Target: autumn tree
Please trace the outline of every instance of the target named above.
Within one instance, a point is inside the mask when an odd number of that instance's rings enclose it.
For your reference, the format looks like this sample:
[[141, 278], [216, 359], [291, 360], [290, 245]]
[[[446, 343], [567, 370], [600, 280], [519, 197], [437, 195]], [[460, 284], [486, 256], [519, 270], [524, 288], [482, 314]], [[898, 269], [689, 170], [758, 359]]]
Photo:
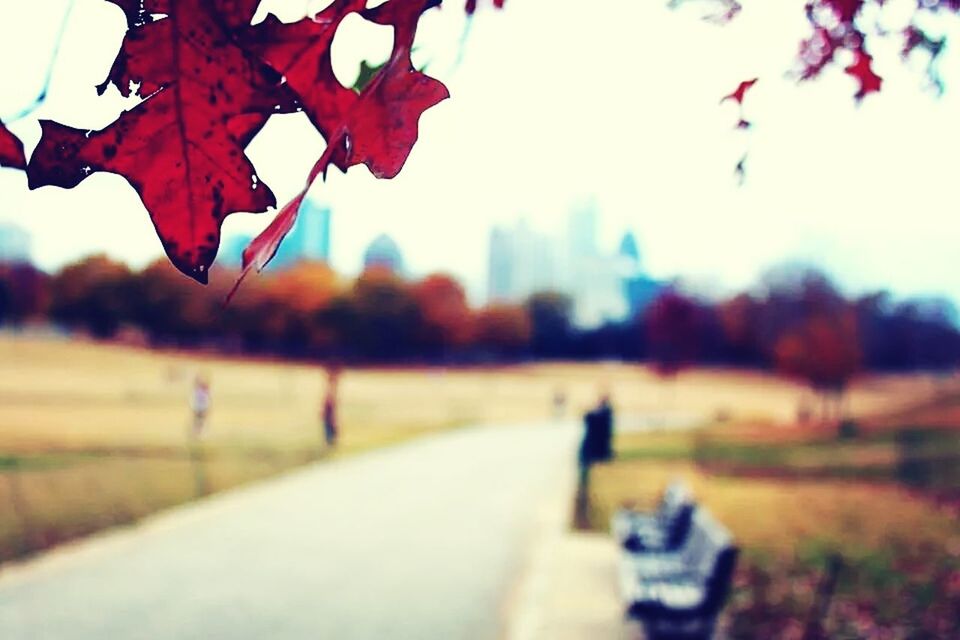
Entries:
[[272, 311], [270, 339], [285, 352], [292, 353], [300, 350], [302, 355], [321, 355], [330, 349], [331, 338], [320, 323], [321, 312], [344, 287], [339, 277], [328, 264], [321, 262], [302, 261], [270, 276], [270, 282], [265, 294], [265, 303]]
[[644, 314], [643, 319], [648, 355], [654, 371], [663, 378], [671, 378], [684, 368], [694, 363], [704, 350], [707, 320], [704, 308], [696, 301], [672, 289], [666, 291], [653, 301]]
[[30, 264], [19, 262], [17, 263], [0, 263], [0, 324], [20, 325], [29, 320], [41, 318], [47, 313], [50, 301], [50, 279], [48, 275]]
[[573, 303], [569, 296], [555, 292], [542, 292], [531, 295], [524, 304], [531, 322], [531, 353], [536, 357], [544, 358], [569, 356], [571, 344]]
[[348, 340], [362, 358], [373, 360], [395, 360], [413, 355], [415, 342], [418, 335], [419, 311], [416, 300], [404, 282], [388, 269], [376, 267], [365, 270], [355, 282], [352, 289], [353, 325], [349, 327]]
[[717, 307], [717, 318], [723, 336], [725, 356], [728, 360], [738, 364], [759, 364], [762, 360], [762, 352], [757, 340], [759, 319], [761, 315], [762, 303], [747, 293], [742, 293], [720, 303]]
[[500, 357], [507, 358], [515, 358], [523, 354], [529, 344], [532, 331], [530, 317], [524, 308], [519, 306], [497, 304], [486, 307], [478, 312], [476, 322], [476, 335], [479, 346]]
[[820, 311], [800, 320], [777, 340], [774, 350], [776, 366], [783, 373], [803, 380], [822, 397], [822, 418], [824, 422], [837, 421], [842, 419], [843, 394], [853, 377], [860, 369], [862, 358], [858, 337], [857, 318], [854, 309], [848, 308]]
[[418, 306], [419, 318], [418, 341], [422, 346], [426, 354], [443, 357], [454, 350], [463, 348], [472, 340], [474, 331], [473, 318], [462, 286], [451, 276], [444, 274], [432, 274], [412, 285], [412, 294]]
[[70, 326], [85, 330], [97, 337], [104, 338], [113, 336], [124, 322], [128, 322], [134, 317], [131, 303], [134, 283], [132, 273], [126, 265], [112, 260], [102, 255], [97, 255], [69, 266], [57, 274], [51, 282], [51, 316], [56, 320]]
[[219, 326], [219, 304], [209, 295], [197, 295], [192, 286], [165, 260], [156, 260], [134, 276], [135, 286], [129, 296], [130, 319], [143, 329], [154, 343], [170, 343], [182, 345], [196, 345], [217, 334]]

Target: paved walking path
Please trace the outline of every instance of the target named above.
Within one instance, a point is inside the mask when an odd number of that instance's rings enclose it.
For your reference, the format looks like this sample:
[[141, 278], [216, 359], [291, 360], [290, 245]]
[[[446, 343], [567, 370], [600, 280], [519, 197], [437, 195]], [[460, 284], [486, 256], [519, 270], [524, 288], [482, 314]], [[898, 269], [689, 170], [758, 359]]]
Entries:
[[574, 457], [577, 430], [570, 425], [470, 428], [331, 463], [317, 465], [262, 484], [208, 499], [155, 517], [139, 526], [76, 544], [26, 564], [0, 570], [0, 638], [21, 640], [202, 639], [443, 640], [496, 638], [504, 632], [505, 606], [535, 537], [538, 504], [558, 500]]

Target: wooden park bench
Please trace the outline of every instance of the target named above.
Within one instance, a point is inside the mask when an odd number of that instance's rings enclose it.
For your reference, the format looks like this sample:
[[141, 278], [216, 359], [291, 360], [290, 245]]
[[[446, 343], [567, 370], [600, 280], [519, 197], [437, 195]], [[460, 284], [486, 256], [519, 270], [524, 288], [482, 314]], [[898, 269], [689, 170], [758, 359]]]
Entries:
[[633, 551], [625, 550], [621, 567], [621, 589], [626, 605], [626, 613], [629, 618], [641, 622], [649, 640], [688, 638], [693, 639], [707, 639], [712, 638], [718, 616], [728, 597], [738, 554], [729, 531], [714, 519], [705, 508], [697, 507], [693, 516], [689, 534], [681, 547], [674, 551]]

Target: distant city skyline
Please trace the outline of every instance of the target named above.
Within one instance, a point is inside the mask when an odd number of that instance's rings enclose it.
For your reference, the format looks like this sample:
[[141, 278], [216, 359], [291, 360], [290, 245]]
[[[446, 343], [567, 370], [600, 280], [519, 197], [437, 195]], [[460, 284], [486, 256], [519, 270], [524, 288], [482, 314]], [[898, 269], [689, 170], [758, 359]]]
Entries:
[[637, 239], [631, 230], [625, 230], [617, 244], [600, 241], [598, 231], [602, 218], [594, 202], [589, 200], [575, 206], [567, 215], [564, 232], [552, 235], [532, 227], [523, 216], [512, 225], [495, 225], [490, 229], [487, 276], [487, 303], [521, 303], [533, 293], [548, 291], [564, 294], [571, 298], [574, 324], [585, 328], [597, 326], [606, 322], [616, 322], [639, 313], [668, 285], [644, 273]]
[[[753, 285], [768, 268], [790, 260], [818, 264], [850, 294], [885, 288], [899, 297], [941, 295], [960, 301], [960, 281], [954, 275], [960, 225], [956, 221], [952, 150], [960, 145], [955, 115], [960, 107], [960, 53], [947, 51], [939, 62], [947, 91], [941, 99], [924, 92], [921, 59], [902, 63], [896, 37], [873, 41], [876, 68], [884, 78], [883, 91], [855, 105], [854, 80], [842, 72], [844, 61], [830, 67], [818, 81], [799, 84], [785, 78], [807, 24], [802, 11], [776, 3], [758, 3], [722, 29], [699, 21], [695, 7], [672, 12], [663, 3], [601, 3], [587, 14], [571, 4], [524, 0], [500, 12], [478, 11], [461, 55], [463, 12], [432, 10], [424, 17], [414, 58], [447, 84], [453, 97], [423, 115], [416, 147], [396, 180], [376, 180], [361, 166], [344, 175], [334, 171], [310, 193], [332, 208], [330, 262], [339, 272], [357, 274], [370, 239], [385, 232], [403, 248], [408, 273], [451, 272], [464, 282], [475, 304], [485, 299], [489, 228], [525, 216], [530, 226], [551, 234], [561, 233], [570, 209], [592, 200], [603, 217], [596, 240], [608, 247], [630, 228], [642, 239], [644, 270], [655, 279], [678, 276], [701, 292], [718, 297]], [[47, 187], [29, 192], [23, 172], [0, 168], [0, 222], [18, 224], [31, 234], [34, 261], [48, 270], [99, 251], [141, 267], [162, 255], [162, 248], [137, 193], [120, 176], [98, 172], [72, 190]], [[30, 152], [39, 138], [38, 118], [49, 118], [74, 127], [103, 128], [128, 104], [112, 87], [99, 96], [96, 89], [114, 60], [125, 27], [120, 10], [109, 2], [76, 2], [70, 17], [43, 106], [11, 126]], [[6, 69], [0, 116], [18, 112], [37, 96], [66, 0], [48, 0], [42, 3], [6, 3], [0, 10], [0, 56], [18, 62]], [[296, 194], [325, 143], [303, 114], [275, 115], [247, 149], [250, 158], [281, 204]], [[378, 28], [347, 23], [334, 51], [334, 71], [349, 84], [362, 61], [387, 56], [390, 45]], [[746, 108], [754, 127], [747, 135], [735, 129], [736, 105], [718, 103], [742, 78], [761, 76]], [[256, 235], [273, 216], [238, 213], [227, 218], [223, 236]], [[749, 146], [746, 182], [738, 188], [732, 168]], [[636, 76], [625, 82], [626, 59], [645, 61], [629, 68]], [[895, 33], [898, 23], [892, 13], [883, 23]], [[585, 91], [571, 76], [604, 92]], [[578, 33], [578, 46], [570, 47], [569, 33]]]

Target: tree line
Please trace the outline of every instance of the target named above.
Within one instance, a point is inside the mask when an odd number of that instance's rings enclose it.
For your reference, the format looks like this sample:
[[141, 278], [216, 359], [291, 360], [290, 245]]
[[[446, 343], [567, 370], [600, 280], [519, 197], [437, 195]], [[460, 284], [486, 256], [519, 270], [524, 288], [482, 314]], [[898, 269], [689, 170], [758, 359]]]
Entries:
[[434, 274], [408, 282], [383, 269], [371, 269], [352, 279], [337, 274], [327, 264], [306, 262], [253, 279], [228, 306], [222, 303], [237, 274], [224, 269], [210, 271], [211, 286], [199, 289], [161, 259], [138, 271], [99, 254], [68, 265], [50, 275], [27, 263], [0, 264], [0, 324], [50, 323], [99, 338], [137, 339], [151, 346], [214, 349], [221, 351], [313, 360], [365, 363], [421, 362], [469, 363], [545, 359], [650, 361], [658, 372], [667, 376], [693, 364], [726, 365], [777, 370], [803, 379], [819, 390], [841, 390], [858, 371], [950, 370], [960, 362], [960, 340], [954, 308], [944, 299], [896, 300], [884, 291], [848, 298], [823, 273], [807, 268], [785, 268], [769, 273], [750, 290], [719, 301], [709, 301], [669, 286], [637, 316], [586, 330], [574, 326], [571, 298], [555, 292], [536, 293], [520, 304], [495, 304], [472, 308], [461, 284], [448, 274]]

